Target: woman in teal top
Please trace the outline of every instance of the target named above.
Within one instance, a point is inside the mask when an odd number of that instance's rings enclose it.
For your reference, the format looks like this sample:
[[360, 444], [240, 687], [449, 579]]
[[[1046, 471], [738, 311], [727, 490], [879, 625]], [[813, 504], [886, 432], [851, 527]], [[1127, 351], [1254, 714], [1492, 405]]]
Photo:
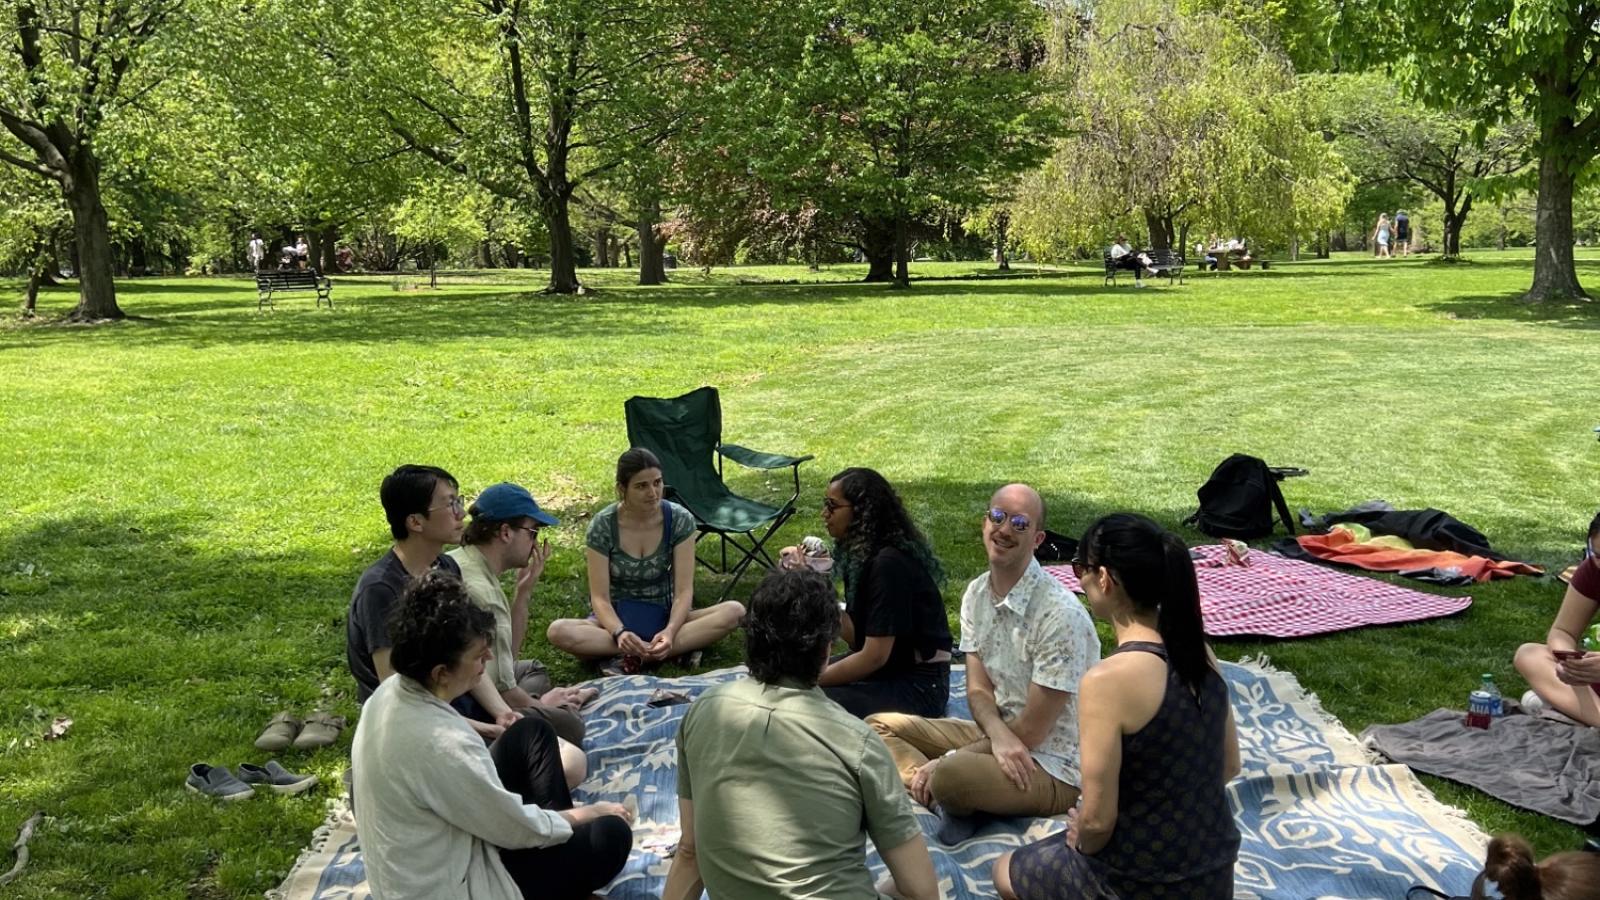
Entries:
[[591, 616], [586, 619], [560, 619], [551, 623], [546, 634], [551, 644], [584, 660], [621, 657], [625, 669], [658, 662], [708, 646], [734, 630], [745, 615], [743, 605], [731, 600], [703, 609], [693, 609], [695, 521], [688, 509], [663, 499], [664, 487], [659, 460], [648, 450], [634, 447], [618, 459], [616, 482], [619, 499], [595, 514], [585, 535]]

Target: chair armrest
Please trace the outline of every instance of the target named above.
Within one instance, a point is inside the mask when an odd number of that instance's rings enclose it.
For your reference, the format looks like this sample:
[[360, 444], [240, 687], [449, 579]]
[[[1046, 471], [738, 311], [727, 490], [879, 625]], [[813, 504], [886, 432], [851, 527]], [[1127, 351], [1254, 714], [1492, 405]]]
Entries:
[[741, 446], [729, 444], [721, 444], [718, 450], [720, 455], [748, 468], [767, 469], [776, 469], [798, 465], [815, 457], [809, 454], [797, 457], [755, 451]]

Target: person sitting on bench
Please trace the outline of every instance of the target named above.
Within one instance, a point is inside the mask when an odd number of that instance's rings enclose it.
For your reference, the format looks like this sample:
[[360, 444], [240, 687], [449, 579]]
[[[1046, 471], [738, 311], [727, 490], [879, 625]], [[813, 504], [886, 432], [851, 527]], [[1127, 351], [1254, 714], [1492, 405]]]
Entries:
[[1113, 266], [1118, 269], [1130, 270], [1134, 272], [1135, 286], [1140, 288], [1145, 287], [1142, 280], [1144, 270], [1151, 266], [1151, 261], [1148, 255], [1144, 253], [1135, 253], [1131, 248], [1125, 235], [1119, 233], [1109, 250], [1109, 254], [1113, 261]]

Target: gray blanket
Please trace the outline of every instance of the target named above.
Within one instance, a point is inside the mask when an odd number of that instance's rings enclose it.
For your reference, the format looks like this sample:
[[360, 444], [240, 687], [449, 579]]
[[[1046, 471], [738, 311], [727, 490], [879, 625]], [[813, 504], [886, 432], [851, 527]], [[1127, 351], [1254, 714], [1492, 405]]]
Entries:
[[1464, 727], [1464, 712], [1440, 709], [1410, 723], [1371, 726], [1361, 734], [1362, 741], [1390, 759], [1429, 774], [1470, 785], [1507, 803], [1579, 825], [1590, 825], [1600, 818], [1600, 730], [1557, 720], [1513, 712], [1494, 720], [1488, 730]]

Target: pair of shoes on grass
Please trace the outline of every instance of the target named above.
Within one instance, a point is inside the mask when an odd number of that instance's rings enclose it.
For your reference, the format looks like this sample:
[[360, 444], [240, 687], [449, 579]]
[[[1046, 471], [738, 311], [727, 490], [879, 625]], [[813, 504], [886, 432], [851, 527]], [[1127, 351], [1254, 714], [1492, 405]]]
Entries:
[[292, 747], [301, 750], [317, 749], [335, 743], [346, 723], [343, 717], [334, 716], [324, 712], [314, 712], [303, 721], [287, 712], [281, 712], [273, 718], [254, 742], [256, 748], [269, 752], [278, 752]]
[[241, 800], [253, 796], [255, 787], [262, 787], [279, 794], [296, 795], [313, 787], [319, 779], [313, 774], [297, 774], [288, 771], [273, 759], [262, 766], [245, 763], [238, 767], [239, 773], [237, 777], [225, 767], [199, 763], [192, 765], [185, 783], [189, 791], [227, 801]]

